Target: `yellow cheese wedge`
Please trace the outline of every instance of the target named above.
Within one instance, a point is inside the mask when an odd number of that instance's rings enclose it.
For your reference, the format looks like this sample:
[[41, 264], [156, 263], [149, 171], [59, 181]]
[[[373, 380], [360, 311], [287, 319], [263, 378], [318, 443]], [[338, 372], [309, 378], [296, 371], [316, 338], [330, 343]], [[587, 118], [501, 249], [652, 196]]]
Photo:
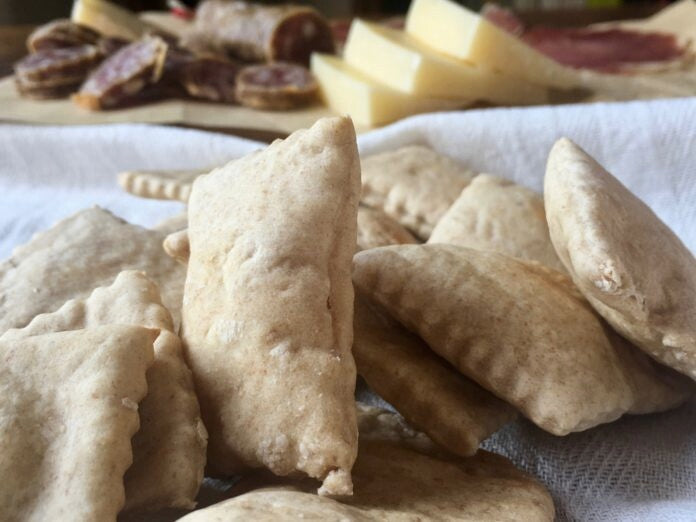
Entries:
[[547, 102], [547, 92], [545, 88], [504, 74], [487, 67], [450, 58], [432, 50], [404, 32], [355, 19], [352, 23], [344, 50], [344, 58], [346, 62], [375, 80], [395, 89], [411, 95], [471, 100], [484, 100], [499, 104], [542, 104]]
[[389, 123], [413, 114], [441, 110], [452, 109], [465, 105], [462, 100], [449, 100], [419, 97], [405, 94], [376, 82], [335, 56], [314, 53], [311, 58], [311, 69], [319, 84], [323, 98], [327, 105], [337, 113], [350, 115], [358, 125], [371, 126]]
[[150, 28], [147, 24], [140, 20], [135, 13], [104, 0], [76, 0], [73, 6], [71, 17], [72, 21], [88, 26], [104, 35], [123, 38], [131, 40], [139, 38], [146, 31]]
[[434, 49], [452, 57], [492, 67], [509, 75], [534, 83], [563, 89], [577, 87], [580, 83], [578, 73], [572, 69], [561, 65], [545, 56], [475, 13], [449, 0], [413, 0], [406, 19], [406, 32]]

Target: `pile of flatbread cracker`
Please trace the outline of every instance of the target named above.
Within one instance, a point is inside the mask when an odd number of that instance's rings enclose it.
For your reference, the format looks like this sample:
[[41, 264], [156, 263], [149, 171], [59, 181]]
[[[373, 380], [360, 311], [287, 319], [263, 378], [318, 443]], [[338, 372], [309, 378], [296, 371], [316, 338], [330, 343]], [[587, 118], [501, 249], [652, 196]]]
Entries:
[[[19, 246], [0, 268], [0, 518], [5, 521], [154, 519], [198, 521], [277, 520], [422, 521], [549, 521], [554, 519], [554, 503], [543, 485], [502, 457], [479, 449], [481, 442], [519, 415], [559, 437], [622, 417], [673, 409], [693, 397], [696, 387], [696, 258], [647, 207], [573, 142], [560, 138], [549, 154], [543, 196], [494, 175], [474, 173], [454, 160], [418, 144], [360, 159], [351, 120], [339, 117], [319, 120], [314, 126], [210, 172], [130, 172], [119, 175], [120, 184], [138, 196], [184, 200], [187, 210], [149, 230], [132, 225], [97, 207], [81, 211]], [[203, 479], [236, 479], [212, 505], [196, 508]], [[394, 410], [355, 403], [357, 375]]]

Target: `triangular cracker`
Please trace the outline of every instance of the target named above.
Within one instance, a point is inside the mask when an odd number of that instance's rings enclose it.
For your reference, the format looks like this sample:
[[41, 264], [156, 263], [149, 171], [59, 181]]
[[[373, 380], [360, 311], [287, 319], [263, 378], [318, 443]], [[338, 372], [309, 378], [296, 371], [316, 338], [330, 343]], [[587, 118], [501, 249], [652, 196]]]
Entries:
[[126, 509], [156, 509], [164, 507], [192, 508], [203, 476], [207, 435], [200, 417], [199, 405], [194, 391], [191, 373], [183, 359], [181, 343], [177, 335], [172, 333], [173, 327], [170, 313], [162, 306], [157, 287], [140, 272], [127, 271], [120, 274], [110, 287], [96, 288], [87, 299], [69, 301], [54, 313], [38, 315], [25, 329], [7, 331], [0, 339], [16, 339], [47, 333], [81, 329], [104, 325], [135, 325], [158, 329], [162, 331], [155, 343], [155, 359], [147, 373], [148, 393], [140, 406], [140, 429], [133, 439], [134, 460], [124, 479], [126, 491]]
[[[671, 407], [689, 397], [692, 392], [685, 382], [674, 388], [674, 380], [664, 381], [661, 373], [628, 357], [612, 343], [607, 327], [585, 301], [569, 290], [572, 285], [567, 277], [548, 268], [492, 252], [478, 251], [450, 245], [434, 244], [384, 247], [358, 253], [354, 259], [354, 281], [358, 289], [385, 308], [394, 317], [425, 340], [430, 347], [470, 378], [516, 407], [528, 418], [547, 431], [560, 435], [589, 428], [600, 423], [612, 421], [627, 412], [650, 409], [642, 400], [646, 395], [654, 398], [654, 411]], [[639, 380], [644, 389], [637, 394]]]
[[382, 425], [384, 420], [395, 415], [384, 412], [377, 416], [368, 411], [368, 422], [361, 424], [359, 454], [353, 471], [355, 486], [355, 496], [338, 501], [308, 493], [307, 485], [295, 483], [258, 489], [185, 516], [181, 522], [200, 522], [253, 520], [259, 522], [282, 520], [381, 522], [406, 522], [426, 520], [484, 522], [551, 521], [555, 518], [553, 502], [547, 490], [530, 476], [514, 467], [506, 458], [481, 450], [474, 457], [458, 458], [420, 450], [412, 445], [412, 437], [402, 440], [398, 431]]
[[454, 160], [422, 145], [412, 145], [366, 157], [362, 161], [362, 193], [361, 200], [365, 205], [382, 210], [420, 238], [426, 240], [439, 220], [474, 176], [473, 172]]
[[358, 371], [374, 391], [393, 406], [415, 427], [425, 432], [435, 441], [455, 454], [469, 456], [474, 454], [482, 441], [516, 416], [514, 409], [459, 373], [445, 361], [432, 352], [422, 340], [407, 331], [392, 319], [383, 314], [364, 298], [356, 296], [353, 351]]
[[174, 200], [184, 202], [188, 201], [193, 181], [199, 176], [210, 171], [212, 169], [191, 169], [187, 170], [128, 171], [119, 173], [117, 179], [120, 186], [127, 192], [139, 197], [166, 200]]
[[357, 430], [354, 405], [355, 367], [351, 353], [353, 316], [353, 290], [350, 273], [355, 244], [360, 175], [354, 128], [348, 118], [323, 118], [307, 129], [196, 179], [189, 203], [189, 227], [190, 251], [183, 309], [182, 334], [209, 436], [208, 468], [220, 474], [237, 471], [240, 462], [253, 467], [265, 466], [281, 476], [298, 470], [324, 481], [320, 493], [351, 494], [350, 470], [357, 451]]
[[556, 143], [549, 156], [545, 179], [545, 198], [552, 241], [561, 259], [578, 287], [592, 305], [616, 330], [658, 361], [696, 379], [696, 258], [671, 230], [641, 201], [584, 151], [565, 137]]
[[458, 198], [436, 225], [427, 243], [447, 243], [482, 250], [496, 251], [518, 258], [537, 261], [556, 270], [566, 271], [556, 254], [550, 239], [545, 215], [543, 198], [533, 191], [507, 180], [487, 174], [480, 174], [462, 191]]
[[185, 270], [162, 250], [164, 234], [129, 224], [103, 209], [95, 207], [79, 212], [61, 221], [49, 229], [36, 235], [27, 244], [17, 247], [10, 258], [0, 264], [0, 333], [10, 328], [22, 328], [37, 314], [54, 311], [68, 300], [87, 296], [96, 287], [110, 284], [122, 270], [133, 269], [141, 270], [160, 287], [163, 302], [178, 324], [182, 297]]
[[[357, 250], [361, 250], [394, 244], [419, 243], [417, 239], [397, 222], [380, 210], [359, 206], [357, 217]], [[188, 231], [185, 227], [175, 228], [165, 239], [163, 246], [169, 256], [184, 264], [188, 263], [188, 258], [190, 254]], [[177, 220], [176, 224], [181, 223]]]
[[357, 249], [362, 250], [394, 244], [418, 243], [419, 242], [412, 234], [396, 221], [380, 210], [362, 206], [358, 207], [357, 224]]
[[75, 521], [114, 520], [124, 501], [123, 474], [132, 462], [131, 437], [138, 428], [138, 404], [147, 392], [145, 375], [153, 357], [152, 344], [158, 332], [135, 326], [107, 326], [0, 341], [0, 439], [2, 446], [0, 453], [0, 503], [3, 521], [71, 520]]
[[402, 415], [379, 407], [356, 401], [356, 406], [360, 441], [372, 440], [398, 442], [421, 453], [437, 456], [450, 455], [431, 440], [425, 433], [418, 431], [408, 424]]

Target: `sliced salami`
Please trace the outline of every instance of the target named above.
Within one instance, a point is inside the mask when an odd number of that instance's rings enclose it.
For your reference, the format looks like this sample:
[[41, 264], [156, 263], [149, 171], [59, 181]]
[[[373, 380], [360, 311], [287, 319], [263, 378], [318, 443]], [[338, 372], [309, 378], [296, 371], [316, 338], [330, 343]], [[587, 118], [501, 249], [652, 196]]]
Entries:
[[488, 2], [481, 11], [482, 15], [492, 23], [513, 34], [543, 54], [564, 65], [580, 69], [590, 69], [607, 73], [631, 73], [680, 67], [691, 60], [688, 48], [681, 45], [675, 35], [657, 32], [635, 31], [622, 28], [599, 28], [595, 27], [577, 28], [553, 28], [541, 26], [525, 27], [521, 20], [510, 10]]
[[236, 78], [241, 66], [233, 62], [207, 57], [199, 57], [180, 65], [177, 76], [181, 84], [189, 96], [216, 102], [231, 103], [236, 103]]
[[334, 49], [332, 32], [326, 20], [316, 11], [310, 7], [289, 5], [265, 6], [238, 1], [214, 0], [206, 0], [197, 8], [194, 26], [190, 34], [184, 40], [196, 41], [199, 46], [201, 40], [208, 41], [211, 47], [225, 51], [230, 56], [249, 62], [272, 61], [282, 61], [299, 63], [308, 65], [311, 52], [333, 53]]
[[108, 57], [114, 54], [131, 43], [131, 41], [118, 37], [102, 37], [97, 41], [96, 45], [100, 52], [104, 57]]
[[43, 81], [50, 81], [62, 78], [77, 78], [84, 79], [90, 71], [102, 60], [102, 56], [96, 47], [92, 45], [83, 45], [75, 47], [42, 50], [27, 56], [15, 64], [14, 70], [16, 76], [26, 83], [39, 83]]
[[309, 70], [302, 66], [294, 64], [277, 62], [272, 64], [248, 66], [243, 68], [237, 76], [236, 96], [239, 103], [252, 108], [267, 110], [287, 110], [297, 108], [308, 104], [315, 100], [318, 92], [318, 84]]
[[34, 30], [29, 36], [27, 40], [27, 46], [30, 52], [35, 52], [43, 50], [65, 48], [73, 47], [88, 44], [92, 45], [96, 44], [100, 37], [99, 33], [88, 27], [71, 21], [67, 19], [59, 19], [41, 26]]
[[161, 77], [167, 51], [167, 45], [160, 37], [149, 36], [125, 46], [108, 58], [94, 71], [90, 75], [87, 80], [73, 97], [74, 101], [80, 106], [92, 110], [104, 109], [118, 106], [126, 100], [130, 100], [147, 86], [156, 82]]
[[63, 83], [57, 82], [46, 84], [42, 83], [24, 82], [20, 78], [15, 76], [15, 82], [17, 90], [22, 96], [40, 100], [65, 98], [76, 91], [80, 87], [80, 82], [67, 82]]

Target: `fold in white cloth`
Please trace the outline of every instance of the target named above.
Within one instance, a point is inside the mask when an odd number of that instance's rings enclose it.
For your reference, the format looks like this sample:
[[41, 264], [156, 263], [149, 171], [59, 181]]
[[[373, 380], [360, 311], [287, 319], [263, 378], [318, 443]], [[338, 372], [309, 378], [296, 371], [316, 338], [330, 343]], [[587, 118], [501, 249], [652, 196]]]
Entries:
[[[548, 152], [555, 139], [565, 135], [576, 141], [643, 200], [679, 235], [692, 252], [696, 251], [696, 97], [674, 100], [511, 109], [492, 109], [418, 116], [358, 137], [361, 152], [366, 154], [410, 143], [423, 143], [461, 160], [475, 171], [497, 174], [540, 191]], [[217, 165], [263, 146], [259, 143], [221, 135], [181, 129], [142, 125], [71, 127], [40, 127], [0, 125], [0, 258], [6, 258], [14, 247], [59, 219], [87, 206], [98, 204], [133, 222], [148, 226], [183, 209], [180, 203], [143, 200], [123, 193], [116, 183], [116, 173], [130, 169], [194, 168]], [[617, 422], [563, 438], [549, 436], [522, 419], [487, 440], [486, 447], [509, 457], [519, 466], [538, 476], [552, 490], [560, 520], [647, 520], [696, 521], [696, 404], [663, 414], [624, 418]]]

